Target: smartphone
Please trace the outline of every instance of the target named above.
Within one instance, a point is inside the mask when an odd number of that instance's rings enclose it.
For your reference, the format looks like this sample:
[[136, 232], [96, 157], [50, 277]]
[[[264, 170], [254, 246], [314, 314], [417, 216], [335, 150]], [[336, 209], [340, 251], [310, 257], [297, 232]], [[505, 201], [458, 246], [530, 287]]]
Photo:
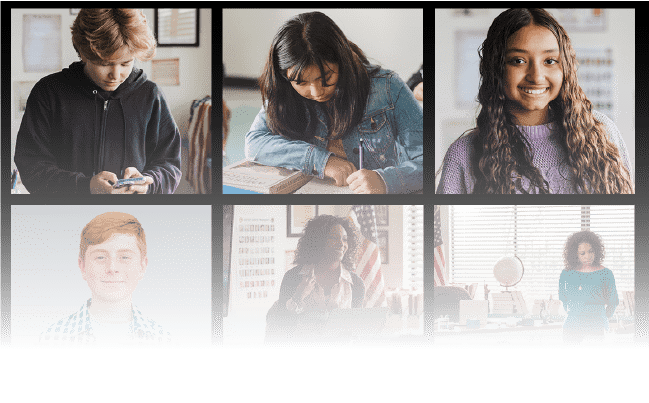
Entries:
[[145, 184], [146, 182], [146, 178], [144, 177], [136, 177], [138, 178], [119, 179], [113, 186], [113, 188], [119, 188], [130, 185], [138, 185]]

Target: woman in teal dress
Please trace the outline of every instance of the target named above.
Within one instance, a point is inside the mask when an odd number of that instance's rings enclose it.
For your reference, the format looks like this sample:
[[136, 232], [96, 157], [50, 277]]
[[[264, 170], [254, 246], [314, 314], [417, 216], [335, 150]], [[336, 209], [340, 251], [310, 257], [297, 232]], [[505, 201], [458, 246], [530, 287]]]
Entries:
[[613, 272], [602, 265], [605, 254], [605, 249], [600, 237], [591, 231], [582, 231], [573, 234], [567, 239], [564, 249], [564, 258], [565, 268], [560, 275], [559, 284], [559, 297], [568, 315], [563, 325], [564, 333], [564, 341], [570, 343], [581, 342], [585, 337], [603, 340], [605, 331], [609, 330], [608, 318], [612, 316], [619, 302]]

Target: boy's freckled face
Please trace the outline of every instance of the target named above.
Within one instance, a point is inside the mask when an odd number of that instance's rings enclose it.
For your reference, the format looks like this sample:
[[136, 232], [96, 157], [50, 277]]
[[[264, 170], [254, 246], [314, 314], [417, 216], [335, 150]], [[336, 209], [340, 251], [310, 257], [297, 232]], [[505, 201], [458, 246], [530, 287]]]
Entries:
[[112, 235], [104, 243], [89, 246], [86, 251], [84, 259], [80, 257], [78, 262], [84, 279], [91, 290], [93, 298], [112, 302], [130, 298], [140, 280], [143, 278], [148, 263], [147, 258], [142, 256], [135, 236], [117, 233]]

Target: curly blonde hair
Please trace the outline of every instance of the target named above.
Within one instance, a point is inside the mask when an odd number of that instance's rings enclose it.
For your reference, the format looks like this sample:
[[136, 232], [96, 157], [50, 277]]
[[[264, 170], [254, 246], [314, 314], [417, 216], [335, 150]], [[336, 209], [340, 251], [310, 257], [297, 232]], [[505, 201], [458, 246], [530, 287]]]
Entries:
[[[538, 168], [533, 165], [529, 143], [514, 123], [514, 117], [509, 110], [504, 88], [505, 53], [507, 40], [521, 28], [533, 24], [546, 28], [552, 32], [558, 41], [560, 52], [560, 62], [563, 72], [563, 83], [559, 96], [549, 104], [550, 110], [559, 127], [561, 144], [567, 156], [566, 162], [572, 174], [572, 188], [577, 193], [634, 193], [634, 187], [630, 173], [623, 163], [619, 150], [609, 138], [603, 123], [593, 117], [592, 105], [578, 83], [576, 55], [566, 31], [548, 12], [542, 9], [510, 9], [500, 14], [493, 22], [479, 51], [481, 81], [478, 96], [481, 109], [477, 119], [477, 134], [473, 140], [474, 155], [472, 173], [475, 179], [474, 193], [510, 194], [518, 192], [527, 193], [535, 187], [539, 193], [550, 193], [549, 185]], [[530, 189], [522, 189], [520, 177], [526, 177], [530, 182]]]

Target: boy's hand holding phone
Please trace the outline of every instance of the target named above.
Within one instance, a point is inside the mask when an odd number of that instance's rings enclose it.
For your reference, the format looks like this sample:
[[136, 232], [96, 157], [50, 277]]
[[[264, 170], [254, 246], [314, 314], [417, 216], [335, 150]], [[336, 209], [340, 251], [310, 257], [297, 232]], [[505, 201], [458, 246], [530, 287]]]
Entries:
[[108, 171], [103, 171], [92, 177], [90, 184], [90, 190], [91, 194], [145, 194], [148, 190], [148, 186], [153, 183], [153, 179], [147, 176], [143, 176], [135, 167], [130, 167], [125, 170], [123, 179], [118, 179], [117, 175]]
[[107, 171], [103, 171], [93, 176], [90, 182], [90, 190], [91, 194], [123, 194], [134, 193], [127, 187], [119, 188], [115, 188], [114, 185], [118, 180], [117, 175], [111, 172]]
[[129, 184], [128, 186], [130, 193], [141, 194], [146, 194], [148, 190], [149, 185], [153, 183], [153, 178], [147, 176], [143, 176], [136, 168], [132, 167], [125, 168], [124, 177], [125, 180], [132, 179], [136, 179], [143, 178], [145, 182], [138, 181], [133, 184]]

